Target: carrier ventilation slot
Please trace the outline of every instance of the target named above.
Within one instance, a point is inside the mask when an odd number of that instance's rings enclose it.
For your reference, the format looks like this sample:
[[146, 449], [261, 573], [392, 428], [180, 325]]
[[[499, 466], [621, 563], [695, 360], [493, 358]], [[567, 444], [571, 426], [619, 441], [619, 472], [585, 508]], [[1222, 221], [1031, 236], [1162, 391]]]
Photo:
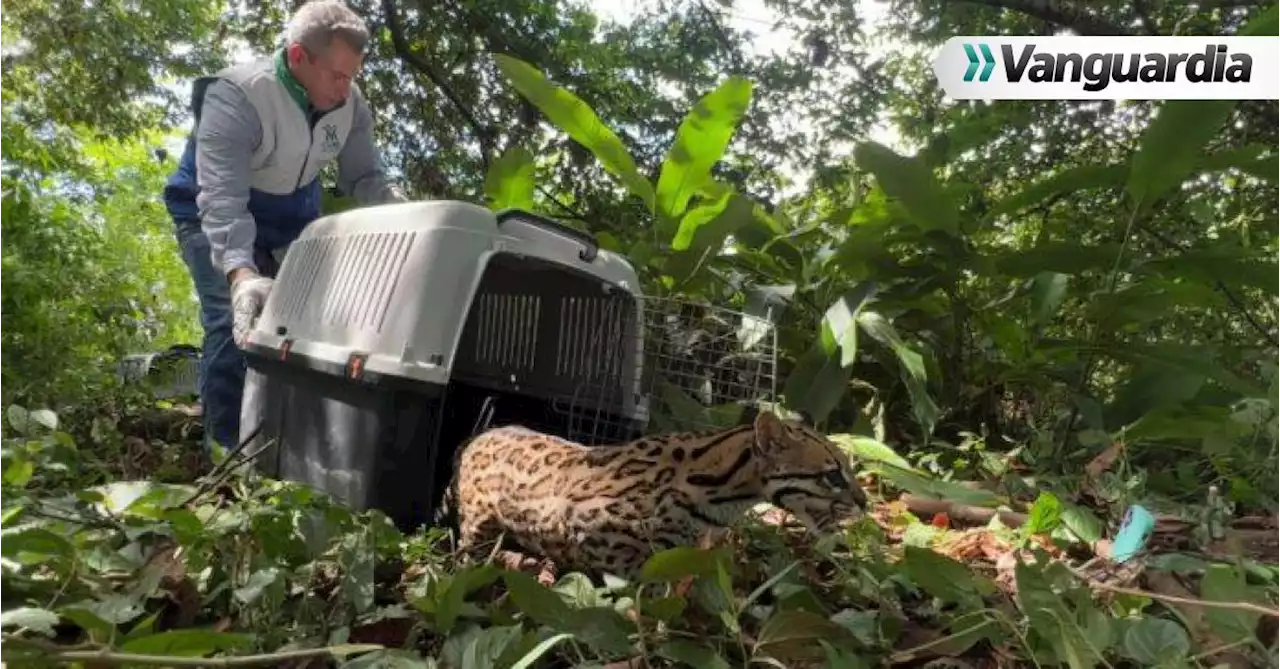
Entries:
[[330, 254], [335, 242], [331, 237], [294, 243], [289, 250], [290, 261], [283, 269], [278, 279], [279, 283], [292, 287], [286, 293], [287, 299], [277, 306], [276, 317], [287, 322], [302, 318], [317, 277], [320, 272], [323, 260]]
[[540, 297], [532, 295], [490, 294], [478, 295], [475, 304], [475, 319], [476, 333], [474, 355], [474, 362], [505, 372], [532, 372], [535, 368], [537, 348], [537, 331], [541, 307]]
[[311, 317], [332, 326], [381, 330], [394, 289], [415, 237], [415, 232], [396, 233], [370, 233], [338, 238], [324, 238], [295, 243], [289, 252], [291, 256], [288, 276], [280, 277], [289, 287], [289, 297], [279, 307], [279, 315], [289, 323]]
[[561, 304], [558, 343], [555, 367], [555, 374], [589, 384], [617, 379], [621, 376], [627, 336], [625, 302], [621, 300], [595, 297], [564, 297]]

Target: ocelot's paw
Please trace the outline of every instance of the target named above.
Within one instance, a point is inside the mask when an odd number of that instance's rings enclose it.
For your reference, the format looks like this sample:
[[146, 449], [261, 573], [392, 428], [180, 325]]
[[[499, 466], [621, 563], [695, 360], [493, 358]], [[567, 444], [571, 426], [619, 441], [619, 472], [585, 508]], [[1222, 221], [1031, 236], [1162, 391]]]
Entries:
[[558, 567], [550, 557], [536, 562], [537, 574], [537, 580], [544, 586], [549, 588], [554, 585], [558, 577]]
[[536, 577], [539, 583], [547, 587], [554, 585], [558, 575], [558, 568], [550, 558], [539, 558], [516, 551], [508, 550], [500, 550], [494, 557], [494, 562], [506, 569], [527, 573]]

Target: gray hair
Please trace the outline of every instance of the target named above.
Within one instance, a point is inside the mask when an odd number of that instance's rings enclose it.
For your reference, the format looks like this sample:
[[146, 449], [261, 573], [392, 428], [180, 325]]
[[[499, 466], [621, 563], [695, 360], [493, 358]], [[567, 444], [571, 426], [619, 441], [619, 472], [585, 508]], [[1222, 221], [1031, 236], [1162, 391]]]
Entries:
[[340, 0], [309, 0], [298, 9], [289, 20], [284, 35], [286, 44], [298, 43], [311, 53], [323, 53], [328, 49], [335, 37], [341, 39], [358, 52], [362, 53], [366, 50], [370, 37], [369, 29], [361, 17]]

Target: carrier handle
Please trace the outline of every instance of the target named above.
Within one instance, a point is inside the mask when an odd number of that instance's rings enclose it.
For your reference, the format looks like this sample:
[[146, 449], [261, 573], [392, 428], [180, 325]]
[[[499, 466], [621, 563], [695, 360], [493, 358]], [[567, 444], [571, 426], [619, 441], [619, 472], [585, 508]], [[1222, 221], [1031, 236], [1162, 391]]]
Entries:
[[497, 223], [499, 227], [505, 222], [513, 219], [539, 226], [575, 240], [582, 244], [583, 248], [579, 253], [579, 258], [586, 262], [593, 262], [598, 253], [599, 247], [593, 236], [546, 217], [519, 209], [507, 209], [497, 214]]

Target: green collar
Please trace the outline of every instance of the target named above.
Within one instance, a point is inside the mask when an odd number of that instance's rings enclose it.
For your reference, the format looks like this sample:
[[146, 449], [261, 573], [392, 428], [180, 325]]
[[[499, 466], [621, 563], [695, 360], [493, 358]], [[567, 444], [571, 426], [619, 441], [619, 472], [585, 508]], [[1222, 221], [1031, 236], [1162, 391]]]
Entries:
[[284, 49], [278, 49], [275, 55], [276, 74], [278, 79], [282, 82], [294, 100], [305, 114], [309, 114], [312, 109], [305, 89], [296, 79], [289, 70]]

